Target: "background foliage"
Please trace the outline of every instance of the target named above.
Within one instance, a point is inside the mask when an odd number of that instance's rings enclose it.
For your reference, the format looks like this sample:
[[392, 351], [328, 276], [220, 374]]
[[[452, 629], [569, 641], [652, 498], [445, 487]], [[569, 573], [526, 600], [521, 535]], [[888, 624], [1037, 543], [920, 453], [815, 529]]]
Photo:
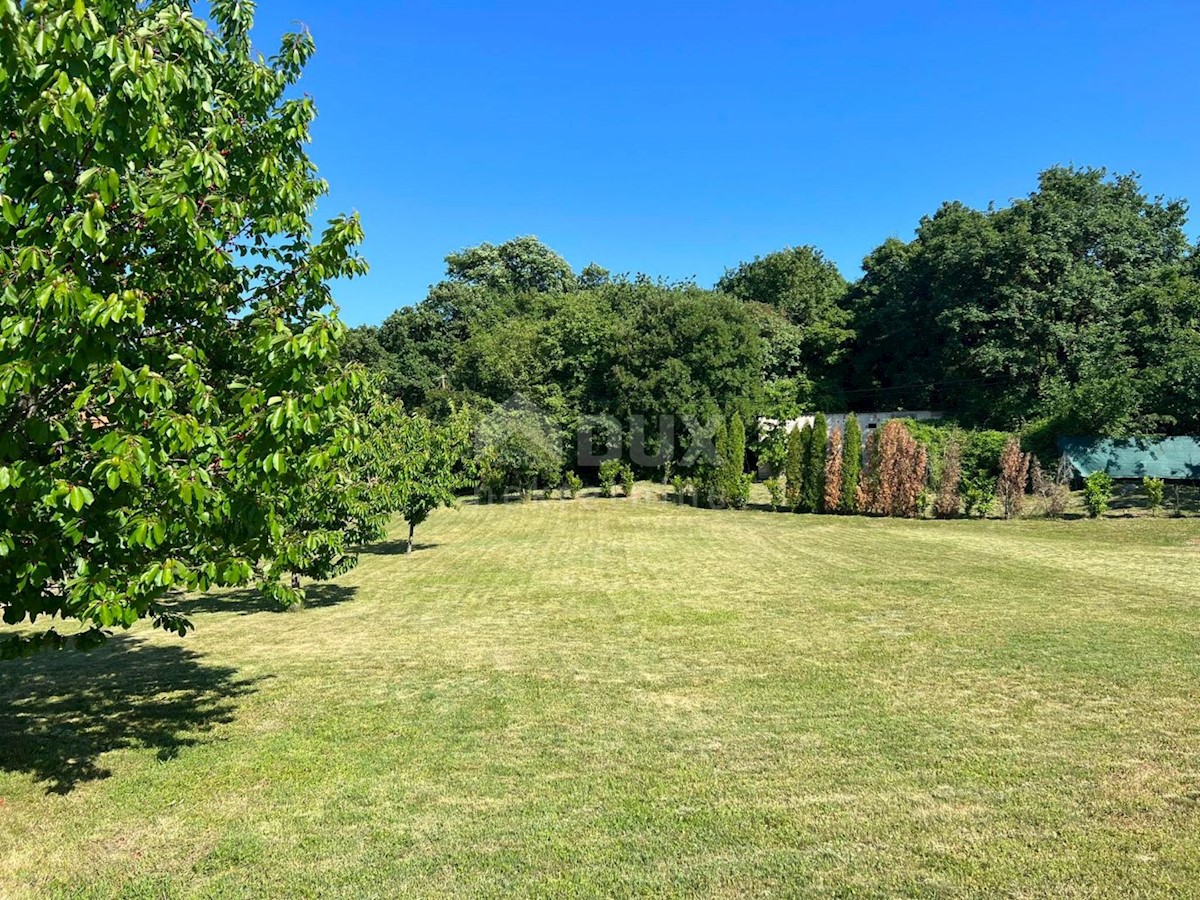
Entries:
[[[393, 391], [411, 405], [438, 408], [449, 395], [502, 403], [516, 391], [535, 400], [570, 428], [580, 415], [649, 416], [664, 414], [715, 421], [737, 410], [748, 424], [760, 416], [782, 419], [816, 411], [938, 409], [967, 430], [1021, 431], [1024, 445], [1052, 465], [1057, 436], [1195, 432], [1200, 429], [1200, 262], [1184, 231], [1186, 203], [1145, 196], [1135, 175], [1111, 176], [1103, 169], [1056, 167], [1041, 173], [1036, 191], [1006, 207], [980, 210], [949, 202], [919, 222], [913, 240], [888, 239], [864, 260], [862, 277], [850, 284], [813, 246], [787, 248], [730, 268], [713, 289], [611, 274], [593, 263], [577, 274], [551, 250], [529, 236], [448, 255], [446, 277], [418, 304], [400, 309], [379, 327], [356, 330], [357, 359], [387, 374]], [[779, 472], [787, 466], [787, 436], [777, 429], [768, 440], [750, 428], [750, 461], [766, 460]], [[971, 492], [971, 447], [963, 446], [964, 491]], [[943, 446], [929, 457], [938, 465]]]

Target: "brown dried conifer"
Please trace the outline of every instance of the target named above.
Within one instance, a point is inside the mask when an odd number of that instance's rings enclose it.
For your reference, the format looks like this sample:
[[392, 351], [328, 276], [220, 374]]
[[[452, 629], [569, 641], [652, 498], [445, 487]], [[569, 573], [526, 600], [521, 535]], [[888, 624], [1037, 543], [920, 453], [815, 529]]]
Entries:
[[925, 449], [916, 442], [903, 422], [891, 419], [868, 440], [867, 456], [868, 461], [862, 496], [864, 511], [878, 515], [905, 517], [916, 516], [920, 510], [920, 501], [926, 480], [927, 456]]
[[1005, 519], [1020, 514], [1024, 507], [1025, 487], [1029, 475], [1030, 455], [1021, 452], [1019, 441], [1014, 437], [1010, 437], [1006, 442], [1000, 456], [1000, 473], [997, 483], [997, 495], [1001, 501]]
[[824, 509], [826, 513], [835, 513], [839, 511], [842, 499], [843, 483], [843, 435], [841, 430], [835, 428], [831, 433], [828, 453], [825, 460]]
[[960, 491], [962, 470], [961, 456], [962, 452], [960, 442], [952, 439], [947, 446], [943, 455], [940, 480], [934, 506], [934, 515], [940, 518], [953, 518], [959, 514], [961, 503]]

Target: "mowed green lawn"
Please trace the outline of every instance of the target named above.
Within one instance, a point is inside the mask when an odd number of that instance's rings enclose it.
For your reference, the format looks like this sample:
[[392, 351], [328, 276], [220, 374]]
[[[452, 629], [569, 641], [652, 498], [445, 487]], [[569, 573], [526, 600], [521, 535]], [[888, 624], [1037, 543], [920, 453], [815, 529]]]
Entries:
[[189, 601], [197, 631], [183, 641], [140, 627], [91, 655], [62, 654], [0, 664], [0, 896], [362, 897], [519, 895], [1194, 896], [1200, 889], [1200, 519], [915, 522], [696, 510], [661, 501], [548, 501], [438, 512], [418, 533], [419, 551], [407, 558], [386, 545], [300, 611], [280, 612], [247, 595]]

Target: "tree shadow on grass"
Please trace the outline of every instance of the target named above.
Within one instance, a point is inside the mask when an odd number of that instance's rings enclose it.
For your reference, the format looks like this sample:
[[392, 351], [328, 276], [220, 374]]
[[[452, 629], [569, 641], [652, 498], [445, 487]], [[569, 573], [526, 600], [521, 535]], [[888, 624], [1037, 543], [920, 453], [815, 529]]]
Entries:
[[233, 719], [238, 699], [254, 692], [254, 680], [239, 678], [234, 668], [204, 664], [200, 655], [177, 643], [159, 644], [122, 634], [92, 652], [46, 652], [0, 664], [0, 771], [27, 772], [46, 785], [47, 793], [67, 794], [80, 783], [109, 777], [110, 771], [101, 766], [98, 757], [111, 750], [144, 748], [156, 750], [159, 761], [172, 760], [184, 748], [204, 742], [204, 733]]
[[[1200, 512], [1200, 490], [1192, 485], [1169, 483], [1165, 485], [1162, 509], [1158, 512], [1158, 516], [1169, 516], [1174, 514], [1178, 503], [1178, 511], [1183, 514], [1194, 514]], [[1140, 510], [1149, 515], [1147, 496], [1143, 487], [1139, 485], [1123, 485], [1118, 485], [1118, 490], [1108, 505], [1110, 510]]]
[[[362, 555], [377, 555], [381, 556], [404, 555], [407, 548], [407, 539], [397, 539], [393, 540], [382, 541], [362, 547], [358, 552]], [[435, 548], [439, 546], [437, 542], [423, 543], [417, 540], [414, 544], [414, 552]]]
[[170, 604], [172, 611], [188, 616], [210, 613], [234, 613], [240, 615], [263, 613], [284, 613], [333, 606], [353, 598], [357, 591], [356, 587], [325, 582], [309, 585], [305, 588], [306, 596], [302, 606], [288, 607], [254, 589], [245, 589], [226, 592], [214, 592], [184, 596]]

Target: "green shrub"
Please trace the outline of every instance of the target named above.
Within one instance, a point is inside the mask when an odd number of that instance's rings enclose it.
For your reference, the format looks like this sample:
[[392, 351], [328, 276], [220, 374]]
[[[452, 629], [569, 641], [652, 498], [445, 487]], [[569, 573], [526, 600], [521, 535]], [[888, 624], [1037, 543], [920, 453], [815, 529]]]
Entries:
[[935, 420], [917, 420], [909, 418], [900, 419], [916, 442], [926, 448], [927, 454], [935, 479], [940, 476], [940, 464], [950, 444], [958, 438], [961, 430], [958, 426]]
[[583, 483], [581, 478], [575, 471], [567, 471], [565, 478], [565, 489], [570, 499], [575, 499], [578, 493], [582, 489]]
[[786, 471], [790, 433], [781, 422], [773, 427], [756, 434], [756, 429], [751, 428], [748, 440], [755, 448], [758, 461], [771, 472], [781, 475]]
[[785, 494], [781, 480], [777, 477], [773, 477], [764, 482], [770, 496], [770, 502], [773, 510], [778, 511], [783, 505], [785, 501]]
[[734, 493], [732, 499], [732, 504], [735, 509], [744, 509], [749, 501], [750, 494], [753, 481], [753, 476], [748, 473], [744, 473], [736, 477], [734, 484]]
[[963, 434], [962, 467], [964, 477], [986, 479], [995, 482], [1001, 474], [1000, 461], [1005, 446], [1012, 435], [999, 431], [968, 431]]
[[687, 482], [683, 476], [679, 475], [674, 475], [671, 480], [673, 495], [678, 503], [682, 503], [685, 498], [685, 487]]
[[963, 478], [961, 492], [964, 514], [970, 516], [977, 513], [981, 517], [985, 517], [992, 507], [995, 497], [995, 481], [989, 476], [981, 476], [975, 473]]
[[1045, 465], [1053, 465], [1059, 456], [1057, 440], [1061, 435], [1061, 428], [1058, 420], [1051, 418], [1041, 418], [1027, 424], [1021, 431], [1020, 435], [1022, 448], [1032, 453]]
[[481, 494], [502, 500], [508, 490], [518, 490], [525, 500], [538, 484], [557, 484], [561, 481], [562, 461], [561, 451], [538, 417], [524, 410], [499, 410], [490, 413], [476, 435], [482, 445], [477, 451], [475, 463]]
[[1115, 485], [1114, 481], [1106, 472], [1098, 471], [1089, 475], [1085, 482], [1084, 495], [1084, 501], [1090, 517], [1096, 518], [1105, 512], [1112, 497]]
[[976, 472], [994, 479], [1000, 475], [1000, 458], [1006, 442], [1015, 435], [1002, 431], [966, 429], [952, 421], [938, 420], [916, 420], [904, 418], [900, 420], [917, 443], [925, 447], [932, 466], [935, 482], [940, 475], [940, 464], [951, 444], [958, 444], [960, 461], [964, 474]]
[[599, 469], [600, 495], [606, 498], [613, 497], [615, 484], [622, 474], [623, 464], [620, 460], [610, 459], [602, 462]]
[[916, 500], [916, 517], [926, 517], [929, 513], [932, 507], [936, 495], [930, 486], [926, 485], [919, 493]]
[[1143, 484], [1147, 498], [1147, 505], [1151, 512], [1156, 514], [1163, 504], [1165, 491], [1165, 485], [1163, 479], [1158, 478], [1144, 477]]
[[627, 497], [632, 497], [635, 481], [634, 473], [630, 465], [622, 465], [620, 475], [620, 479], [624, 494]]
[[681, 504], [690, 499], [694, 493], [694, 484], [691, 478], [680, 475], [675, 475], [672, 479], [672, 486], [675, 499], [677, 503]]

